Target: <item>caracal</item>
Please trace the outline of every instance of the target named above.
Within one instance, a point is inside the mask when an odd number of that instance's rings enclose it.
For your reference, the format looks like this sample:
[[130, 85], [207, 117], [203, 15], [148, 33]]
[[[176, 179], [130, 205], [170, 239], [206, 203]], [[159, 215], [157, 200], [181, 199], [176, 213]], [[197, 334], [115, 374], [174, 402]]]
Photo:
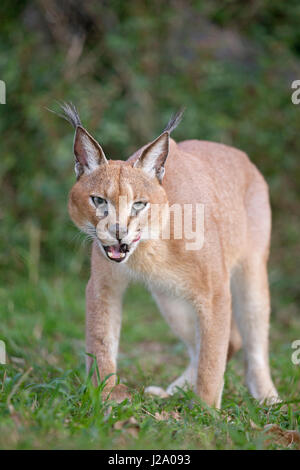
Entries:
[[[175, 115], [160, 136], [139, 150], [127, 160], [108, 160], [99, 144], [82, 125], [75, 107], [66, 103], [63, 107], [64, 116], [75, 128], [74, 149], [77, 180], [69, 194], [69, 214], [78, 228], [93, 238], [91, 265], [91, 276], [86, 289], [86, 351], [96, 358], [101, 380], [109, 376], [104, 389], [106, 396], [121, 401], [129, 393], [124, 385], [116, 385], [117, 360], [121, 321], [123, 293], [131, 280], [142, 280], [154, 297], [161, 312], [174, 332], [187, 346], [190, 362], [184, 373], [165, 390], [156, 385], [147, 389], [151, 393], [166, 396], [187, 385], [193, 388], [202, 400], [211, 406], [220, 407], [227, 359], [242, 345], [245, 356], [247, 386], [252, 396], [261, 402], [275, 403], [279, 398], [271, 378], [268, 355], [268, 342], [270, 303], [267, 269], [270, 242], [271, 218], [268, 187], [262, 175], [243, 152], [226, 145], [204, 141], [190, 140], [176, 143], [169, 135], [179, 122], [182, 112]], [[88, 355], [87, 368], [91, 367], [93, 359]], [[185, 230], [185, 223], [197, 228]], [[93, 379], [97, 384], [97, 375]]]

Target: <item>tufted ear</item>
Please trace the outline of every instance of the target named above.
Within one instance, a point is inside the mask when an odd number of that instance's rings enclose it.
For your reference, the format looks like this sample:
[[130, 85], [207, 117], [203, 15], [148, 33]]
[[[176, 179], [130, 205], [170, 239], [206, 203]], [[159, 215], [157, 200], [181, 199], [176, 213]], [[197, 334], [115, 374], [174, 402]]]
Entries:
[[184, 112], [184, 108], [182, 108], [172, 116], [162, 134], [155, 140], [144, 149], [138, 160], [134, 163], [134, 167], [140, 168], [151, 177], [157, 177], [161, 183], [165, 172], [164, 166], [169, 152], [169, 143], [170, 133], [176, 128], [180, 121]]
[[[75, 106], [71, 103], [65, 103], [60, 104], [62, 110], [62, 114], [55, 113], [69, 122], [75, 129], [74, 145], [75, 165], [75, 172], [78, 179], [83, 174], [89, 174], [102, 164], [106, 164], [108, 163], [103, 150], [99, 144], [87, 131], [82, 125], [79, 115]], [[50, 110], [48, 111], [55, 112]]]
[[134, 167], [142, 169], [149, 177], [157, 177], [161, 183], [164, 175], [164, 165], [166, 161], [168, 155], [169, 149], [169, 132], [165, 132], [145, 148], [140, 156], [136, 162], [135, 161]]
[[95, 139], [81, 126], [76, 127], [74, 142], [74, 153], [76, 161], [75, 164], [75, 172], [78, 179], [83, 173], [88, 174], [95, 170], [98, 167], [103, 164], [107, 164], [108, 163], [104, 153], [101, 147]]

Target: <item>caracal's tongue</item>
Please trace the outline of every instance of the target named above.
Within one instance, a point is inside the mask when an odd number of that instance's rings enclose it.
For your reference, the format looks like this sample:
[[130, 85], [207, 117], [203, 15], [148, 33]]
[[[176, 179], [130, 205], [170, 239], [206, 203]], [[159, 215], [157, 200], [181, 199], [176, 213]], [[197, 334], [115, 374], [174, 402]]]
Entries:
[[121, 257], [120, 246], [121, 245], [112, 245], [114, 246], [110, 246], [108, 250], [111, 257], [116, 259]]

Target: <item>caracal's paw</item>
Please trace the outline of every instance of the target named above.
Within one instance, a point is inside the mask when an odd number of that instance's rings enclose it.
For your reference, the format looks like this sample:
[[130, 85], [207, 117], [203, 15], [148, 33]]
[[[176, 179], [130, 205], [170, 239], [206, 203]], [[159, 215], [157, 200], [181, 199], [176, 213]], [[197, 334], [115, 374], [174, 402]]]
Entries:
[[145, 393], [155, 396], [157, 396], [161, 398], [166, 398], [170, 396], [170, 395], [167, 391], [160, 387], [156, 386], [150, 386], [145, 389]]
[[102, 393], [103, 398], [109, 401], [115, 401], [118, 403], [120, 403], [127, 399], [131, 400], [131, 394], [127, 386], [123, 384], [119, 384], [110, 389], [104, 389]]
[[282, 403], [282, 399], [276, 394], [277, 395], [273, 395], [267, 396], [259, 400], [259, 402], [261, 405], [272, 406], [277, 404]]

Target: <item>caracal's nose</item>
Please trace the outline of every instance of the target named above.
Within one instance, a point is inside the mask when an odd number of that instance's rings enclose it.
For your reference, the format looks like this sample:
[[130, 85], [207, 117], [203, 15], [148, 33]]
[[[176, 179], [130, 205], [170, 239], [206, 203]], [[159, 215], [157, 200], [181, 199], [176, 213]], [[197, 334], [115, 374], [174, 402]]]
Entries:
[[117, 224], [111, 224], [108, 229], [111, 235], [115, 236], [119, 242], [124, 237], [127, 235], [127, 227], [119, 224], [120, 223], [115, 223]]

